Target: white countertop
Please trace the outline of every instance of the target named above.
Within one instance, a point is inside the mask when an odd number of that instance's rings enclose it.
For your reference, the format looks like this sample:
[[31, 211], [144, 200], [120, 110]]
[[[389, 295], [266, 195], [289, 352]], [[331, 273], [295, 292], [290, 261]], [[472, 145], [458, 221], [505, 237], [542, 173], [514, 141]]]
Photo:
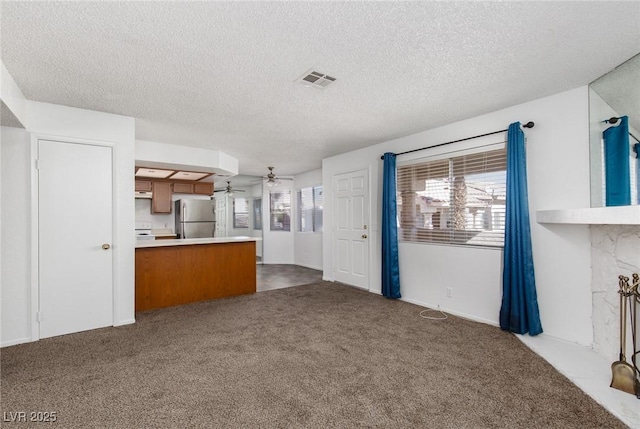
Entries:
[[238, 237], [199, 238], [187, 239], [173, 239], [151, 240], [137, 240], [135, 248], [148, 248], [157, 247], [176, 246], [187, 245], [210, 244], [259, 241], [263, 239], [260, 237], [236, 236]]

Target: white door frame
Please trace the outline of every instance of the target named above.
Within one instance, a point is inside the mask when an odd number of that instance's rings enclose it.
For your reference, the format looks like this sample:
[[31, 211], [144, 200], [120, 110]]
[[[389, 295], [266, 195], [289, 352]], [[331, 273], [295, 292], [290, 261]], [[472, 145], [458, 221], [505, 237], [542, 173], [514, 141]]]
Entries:
[[30, 309], [30, 321], [31, 341], [40, 340], [38, 313], [40, 309], [39, 287], [39, 196], [37, 158], [38, 160], [38, 144], [40, 140], [51, 140], [65, 143], [98, 146], [106, 146], [111, 148], [112, 178], [112, 251], [112, 268], [113, 272], [112, 283], [112, 323], [115, 323], [118, 298], [118, 290], [115, 286], [118, 272], [117, 256], [119, 252], [117, 210], [118, 203], [116, 198], [117, 192], [116, 182], [117, 178], [117, 146], [114, 142], [84, 139], [41, 133], [31, 133], [30, 156], [31, 165], [30, 170], [30, 180], [31, 198], [30, 229], [31, 257], [30, 266], [31, 280]]
[[335, 220], [336, 212], [337, 208], [335, 203], [336, 195], [335, 191], [336, 177], [345, 174], [354, 173], [358, 171], [365, 171], [365, 175], [367, 176], [367, 188], [368, 207], [366, 207], [369, 213], [369, 237], [366, 241], [367, 251], [368, 251], [367, 270], [367, 283], [365, 287], [350, 285], [359, 289], [371, 290], [371, 275], [373, 255], [372, 253], [371, 242], [374, 240], [373, 229], [371, 225], [373, 219], [372, 206], [372, 195], [371, 191], [372, 187], [371, 170], [369, 166], [364, 167], [351, 170], [332, 173], [331, 180], [332, 217], [331, 224], [331, 248], [332, 260], [331, 265], [332, 269], [331, 276], [334, 282], [335, 280], [336, 260], [335, 250], [336, 240], [335, 227], [336, 229]]

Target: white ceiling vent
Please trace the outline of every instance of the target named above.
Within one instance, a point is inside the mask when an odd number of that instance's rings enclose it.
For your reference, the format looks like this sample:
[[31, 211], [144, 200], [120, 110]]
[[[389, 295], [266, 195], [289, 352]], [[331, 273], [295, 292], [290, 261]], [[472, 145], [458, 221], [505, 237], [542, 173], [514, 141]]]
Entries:
[[299, 78], [295, 81], [303, 85], [320, 89], [322, 89], [326, 87], [336, 80], [336, 78], [330, 76], [313, 70], [309, 70]]

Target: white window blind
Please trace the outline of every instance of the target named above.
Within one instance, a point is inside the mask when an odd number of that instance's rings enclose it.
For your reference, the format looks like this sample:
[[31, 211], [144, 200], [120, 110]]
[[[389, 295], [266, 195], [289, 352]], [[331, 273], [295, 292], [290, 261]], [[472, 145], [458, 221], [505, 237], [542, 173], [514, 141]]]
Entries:
[[253, 201], [254, 226], [255, 231], [256, 230], [262, 230], [262, 198], [255, 198]]
[[242, 229], [249, 228], [249, 201], [245, 198], [233, 198], [233, 229]]
[[399, 241], [408, 242], [503, 247], [504, 241], [506, 183], [506, 148], [497, 149], [493, 148], [487, 151], [472, 153], [440, 159], [425, 160], [397, 167], [397, 194], [399, 233]]
[[297, 216], [298, 226], [297, 230], [301, 232], [322, 232], [323, 228], [323, 197], [322, 186], [316, 186], [299, 189], [297, 193], [298, 214]]
[[277, 192], [270, 192], [270, 231], [290, 231], [291, 199], [291, 192], [288, 190], [285, 191]]

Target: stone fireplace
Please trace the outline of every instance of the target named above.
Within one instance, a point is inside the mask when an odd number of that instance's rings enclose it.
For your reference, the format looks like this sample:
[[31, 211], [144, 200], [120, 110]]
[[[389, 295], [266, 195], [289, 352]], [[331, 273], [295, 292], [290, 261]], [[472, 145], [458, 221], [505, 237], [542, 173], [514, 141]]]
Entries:
[[[590, 225], [592, 276], [591, 288], [592, 292], [593, 345], [594, 351], [612, 362], [618, 360], [620, 333], [619, 335], [620, 299], [618, 292], [618, 276], [621, 274], [631, 278], [632, 273], [640, 273], [640, 225]], [[632, 349], [630, 328], [627, 328], [627, 361]], [[640, 325], [636, 320], [638, 330]]]

